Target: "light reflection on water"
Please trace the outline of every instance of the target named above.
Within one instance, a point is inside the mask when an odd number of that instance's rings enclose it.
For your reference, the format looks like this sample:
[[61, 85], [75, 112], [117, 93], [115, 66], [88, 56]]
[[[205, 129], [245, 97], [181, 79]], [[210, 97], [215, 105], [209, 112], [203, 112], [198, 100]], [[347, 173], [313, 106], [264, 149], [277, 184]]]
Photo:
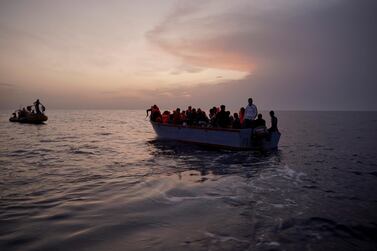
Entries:
[[[234, 250], [307, 249], [332, 248], [351, 249], [356, 246], [373, 248], [377, 225], [376, 214], [376, 158], [372, 146], [377, 134], [354, 134], [337, 122], [343, 118], [342, 113], [279, 113], [283, 135], [280, 150], [272, 153], [240, 152], [210, 149], [188, 144], [157, 141], [143, 111], [60, 111], [49, 111], [49, 122], [45, 125], [32, 125], [14, 124], [7, 121], [7, 112], [0, 115], [0, 171], [0, 250], [7, 250], [185, 250]], [[376, 113], [370, 113], [366, 116], [356, 113], [364, 123], [366, 131], [376, 125]], [[352, 149], [345, 147], [352, 137], [361, 137]], [[347, 138], [332, 135], [334, 130], [351, 135]], [[323, 118], [326, 123], [316, 124], [318, 117]]]

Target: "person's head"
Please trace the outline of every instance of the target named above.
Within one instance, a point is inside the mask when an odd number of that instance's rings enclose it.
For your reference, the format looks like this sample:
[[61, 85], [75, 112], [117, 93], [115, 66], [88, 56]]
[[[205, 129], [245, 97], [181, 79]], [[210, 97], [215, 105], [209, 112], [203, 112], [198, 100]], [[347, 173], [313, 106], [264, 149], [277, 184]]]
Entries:
[[202, 112], [201, 108], [198, 108], [198, 111], [196, 112], [201, 113]]
[[180, 108], [177, 108], [176, 111], [178, 113], [180, 113]]
[[251, 105], [253, 104], [253, 99], [251, 98], [248, 99], [248, 104]]
[[245, 108], [243, 107], [241, 107], [240, 110], [241, 113], [244, 113], [245, 112]]
[[258, 115], [258, 119], [262, 119], [262, 114], [259, 113]]
[[238, 119], [239, 117], [237, 113], [234, 113], [233, 116], [235, 119]]
[[275, 116], [274, 115], [274, 111], [271, 110], [269, 114], [270, 114], [271, 117]]
[[221, 111], [225, 111], [225, 105], [221, 105], [220, 107]]
[[190, 106], [188, 106], [188, 110], [191, 111], [192, 107]]
[[180, 113], [183, 115], [185, 115], [185, 111], [184, 110]]

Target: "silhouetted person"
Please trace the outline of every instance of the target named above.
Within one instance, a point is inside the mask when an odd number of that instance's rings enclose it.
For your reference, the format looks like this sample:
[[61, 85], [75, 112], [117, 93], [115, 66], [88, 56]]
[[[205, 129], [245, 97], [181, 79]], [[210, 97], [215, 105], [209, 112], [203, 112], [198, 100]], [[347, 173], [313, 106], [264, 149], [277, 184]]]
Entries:
[[190, 125], [192, 124], [192, 107], [190, 106], [188, 106], [188, 109], [186, 111], [187, 124]]
[[237, 113], [234, 113], [233, 117], [234, 119], [232, 124], [232, 128], [236, 129], [240, 129], [241, 128], [241, 124], [240, 119]]
[[19, 114], [19, 118], [27, 117], [28, 113], [25, 107], [23, 107]]
[[151, 112], [150, 119], [152, 121], [156, 122], [160, 122], [162, 121], [162, 117], [159, 107], [157, 105], [153, 105], [152, 107], [151, 105], [151, 108], [146, 110], [147, 114], [147, 116], [149, 115], [149, 111]]
[[202, 126], [207, 124], [209, 121], [208, 117], [207, 117], [206, 113], [199, 108], [197, 112], [197, 123]]
[[227, 127], [229, 124], [229, 113], [225, 111], [225, 105], [221, 105], [220, 110], [216, 115], [216, 125], [220, 127]]
[[271, 133], [272, 132], [279, 132], [278, 130], [277, 123], [278, 125], [278, 121], [277, 117], [275, 117], [274, 111], [270, 111], [270, 113], [269, 113], [271, 117], [271, 127], [267, 130]]
[[258, 118], [254, 121], [254, 126], [255, 128], [260, 127], [266, 127], [266, 123], [264, 119], [262, 118], [262, 114], [258, 114]]
[[239, 111], [239, 117], [241, 126], [243, 126], [245, 117], [245, 108], [243, 107], [241, 107]]
[[173, 123], [176, 124], [181, 124], [181, 115], [180, 108], [177, 108], [173, 113]]
[[162, 123], [166, 124], [169, 123], [170, 112], [168, 111], [164, 111], [162, 115]]
[[40, 109], [40, 104], [42, 107], [43, 112], [45, 109], [44, 107], [40, 102], [38, 98], [34, 103], [36, 113], [39, 114], [41, 114], [42, 113]]
[[253, 126], [253, 122], [257, 116], [258, 113], [257, 108], [253, 103], [253, 99], [251, 98], [248, 99], [248, 104], [245, 109], [244, 123], [244, 127], [246, 128], [250, 128]]
[[197, 118], [198, 114], [196, 109], [194, 107], [191, 111], [191, 115], [189, 121], [189, 125], [196, 125], [197, 123]]
[[180, 119], [182, 124], [186, 124], [187, 126], [187, 120], [186, 111], [183, 110], [180, 115]]
[[217, 109], [218, 108], [214, 107], [210, 109], [209, 114], [209, 121], [211, 126], [215, 127], [216, 125], [216, 119]]

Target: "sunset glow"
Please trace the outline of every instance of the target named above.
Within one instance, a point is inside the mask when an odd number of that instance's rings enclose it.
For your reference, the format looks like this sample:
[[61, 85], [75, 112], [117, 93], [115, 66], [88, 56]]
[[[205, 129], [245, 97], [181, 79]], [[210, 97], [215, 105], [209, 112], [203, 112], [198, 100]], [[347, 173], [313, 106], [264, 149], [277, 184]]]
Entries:
[[[345, 12], [353, 6], [345, 1], [332, 1], [328, 3], [317, 1], [252, 1], [241, 0], [230, 3], [226, 1], [209, 1], [205, 3], [172, 0], [168, 1], [52, 1], [35, 0], [31, 1], [1, 1], [0, 6], [0, 86], [2, 107], [13, 107], [39, 97], [54, 107], [87, 107], [96, 106], [125, 108], [142, 107], [157, 100], [149, 94], [165, 95], [169, 92], [174, 99], [164, 100], [168, 104], [178, 105], [178, 96], [194, 98], [190, 102], [198, 101], [195, 88], [202, 86], [201, 90], [217, 85], [221, 92], [219, 99], [229, 92], [228, 88], [241, 84], [237, 101], [252, 95], [260, 96], [260, 102], [267, 106], [269, 100], [278, 98], [265, 94], [285, 85], [293, 85], [282, 90], [299, 90], [313, 93], [319, 90], [310, 74], [320, 71], [319, 75], [325, 78], [317, 80], [327, 86], [326, 82], [339, 83], [344, 80], [342, 74], [338, 73], [339, 61], [357, 61], [362, 55], [357, 53], [343, 54], [352, 46], [356, 46], [353, 39], [340, 47], [334, 45], [338, 38], [345, 35], [335, 26], [343, 20], [343, 15], [333, 16], [325, 10]], [[321, 35], [316, 35], [322, 15], [328, 15], [328, 22], [335, 24], [321, 31]], [[283, 109], [292, 108], [303, 105], [301, 101], [292, 104], [280, 101], [272, 105]], [[372, 88], [368, 71], [365, 90]], [[328, 63], [335, 65], [332, 73], [325, 73], [331, 68], [324, 66]], [[211, 105], [216, 100], [200, 101], [205, 105]], [[310, 9], [311, 15], [295, 15], [304, 12]], [[316, 108], [314, 101], [304, 106]], [[369, 21], [358, 18], [361, 26]], [[346, 96], [354, 92], [351, 87]], [[113, 101], [121, 98], [129, 101]], [[368, 43], [372, 43], [375, 38], [371, 37]], [[235, 99], [224, 101], [236, 103]], [[368, 96], [364, 101], [371, 102]], [[329, 109], [333, 106], [329, 100]], [[361, 108], [367, 103], [360, 103]], [[370, 67], [367, 61], [366, 70]]]

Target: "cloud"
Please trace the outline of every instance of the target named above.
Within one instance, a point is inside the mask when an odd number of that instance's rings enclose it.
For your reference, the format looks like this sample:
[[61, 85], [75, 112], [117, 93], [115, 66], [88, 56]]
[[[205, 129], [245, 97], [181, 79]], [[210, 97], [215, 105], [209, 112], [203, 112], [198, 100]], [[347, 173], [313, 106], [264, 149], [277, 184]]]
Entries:
[[199, 73], [203, 71], [203, 68], [190, 65], [182, 64], [174, 69], [174, 70], [169, 73], [173, 75], [178, 75], [184, 73]]
[[[209, 7], [204, 4], [197, 6], [190, 4], [181, 4], [170, 13], [165, 19], [146, 34], [146, 39], [169, 53], [183, 60], [183, 62], [200, 67], [218, 68], [231, 70], [248, 71], [253, 69], [254, 65], [250, 58], [246, 57], [231, 50], [226, 50], [226, 48], [221, 48], [221, 44], [219, 44], [218, 35], [218, 27], [210, 27], [217, 22], [213, 17], [197, 17], [197, 13], [201, 11], [200, 7]], [[203, 32], [203, 24], [206, 24], [205, 31]]]
[[15, 86], [15, 85], [7, 83], [1, 82], [0, 83], [0, 88], [14, 88]]
[[[377, 72], [375, 68], [377, 57], [377, 38], [375, 18], [377, 2], [372, 0], [353, 1], [345, 0], [341, 1], [288, 1], [286, 6], [269, 2], [273, 7], [260, 7], [240, 0], [232, 10], [221, 9], [213, 15], [202, 16], [197, 9], [178, 8], [160, 24], [147, 34], [148, 40], [193, 66], [244, 70], [252, 73], [242, 81], [232, 81], [227, 85], [220, 85], [216, 87], [219, 99], [224, 98], [232, 103], [240, 97], [245, 97], [244, 92], [254, 96], [258, 95], [264, 105], [288, 109], [377, 109], [377, 100], [374, 96], [377, 91]], [[206, 99], [213, 88], [200, 86], [201, 93], [207, 93], [202, 97]], [[198, 94], [193, 91], [193, 97]]]

